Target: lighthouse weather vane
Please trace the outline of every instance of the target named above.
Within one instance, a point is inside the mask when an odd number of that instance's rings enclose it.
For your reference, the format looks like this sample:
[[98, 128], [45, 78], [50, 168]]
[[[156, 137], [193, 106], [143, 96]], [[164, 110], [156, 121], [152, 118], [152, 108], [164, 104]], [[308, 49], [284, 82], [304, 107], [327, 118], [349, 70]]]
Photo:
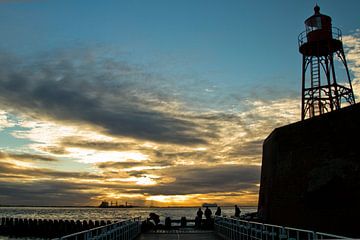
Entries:
[[[340, 29], [332, 27], [331, 17], [320, 13], [320, 8], [317, 4], [314, 9], [314, 15], [305, 20], [305, 24], [306, 30], [299, 35], [299, 50], [303, 57], [302, 66], [302, 107], [301, 118], [302, 120], [336, 110], [340, 109], [342, 106], [355, 104], [355, 100], [350, 77], [349, 71], [346, 60], [342, 42], [342, 35]], [[338, 74], [339, 69], [335, 67], [334, 57], [338, 57], [342, 65], [343, 63], [345, 73], [341, 75]]]

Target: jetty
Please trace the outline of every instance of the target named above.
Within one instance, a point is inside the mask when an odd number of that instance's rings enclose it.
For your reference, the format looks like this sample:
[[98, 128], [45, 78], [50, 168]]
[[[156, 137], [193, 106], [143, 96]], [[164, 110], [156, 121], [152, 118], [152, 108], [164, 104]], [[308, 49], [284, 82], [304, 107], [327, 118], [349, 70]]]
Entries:
[[171, 239], [188, 240], [219, 240], [224, 239], [219, 236], [213, 231], [199, 230], [162, 230], [164, 231], [159, 231], [140, 234], [136, 239], [137, 240], [167, 240]]

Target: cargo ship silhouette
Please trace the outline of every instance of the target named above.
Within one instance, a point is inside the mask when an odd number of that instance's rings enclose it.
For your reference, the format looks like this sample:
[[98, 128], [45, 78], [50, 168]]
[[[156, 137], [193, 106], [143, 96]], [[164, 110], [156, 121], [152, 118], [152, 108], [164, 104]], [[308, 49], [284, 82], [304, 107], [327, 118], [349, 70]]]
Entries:
[[102, 208], [131, 208], [136, 207], [136, 206], [129, 204], [126, 202], [125, 201], [125, 205], [121, 204], [119, 206], [117, 200], [115, 203], [111, 202], [110, 203], [106, 201], [102, 201], [100, 205], [97, 207]]

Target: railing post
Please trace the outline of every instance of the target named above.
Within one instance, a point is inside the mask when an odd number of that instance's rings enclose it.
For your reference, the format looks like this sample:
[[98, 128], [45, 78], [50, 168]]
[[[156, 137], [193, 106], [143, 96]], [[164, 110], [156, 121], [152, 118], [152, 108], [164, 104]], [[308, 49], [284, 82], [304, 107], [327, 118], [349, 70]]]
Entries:
[[287, 227], [280, 226], [248, 221], [218, 216], [216, 216], [214, 220], [214, 230], [218, 233], [227, 239], [246, 240], [267, 240], [298, 239], [306, 239], [306, 235], [308, 240], [329, 239], [350, 239], [343, 236], [339, 236], [325, 233], [317, 232], [306, 230]]

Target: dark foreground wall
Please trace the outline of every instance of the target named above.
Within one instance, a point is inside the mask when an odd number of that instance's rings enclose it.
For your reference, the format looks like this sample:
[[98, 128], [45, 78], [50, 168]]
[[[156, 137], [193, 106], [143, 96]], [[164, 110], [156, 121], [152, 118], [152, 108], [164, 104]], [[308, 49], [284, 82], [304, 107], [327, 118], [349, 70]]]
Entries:
[[360, 105], [358, 104], [331, 113], [275, 129], [264, 142], [259, 203], [259, 212], [268, 223], [297, 227], [343, 235], [360, 237]]

